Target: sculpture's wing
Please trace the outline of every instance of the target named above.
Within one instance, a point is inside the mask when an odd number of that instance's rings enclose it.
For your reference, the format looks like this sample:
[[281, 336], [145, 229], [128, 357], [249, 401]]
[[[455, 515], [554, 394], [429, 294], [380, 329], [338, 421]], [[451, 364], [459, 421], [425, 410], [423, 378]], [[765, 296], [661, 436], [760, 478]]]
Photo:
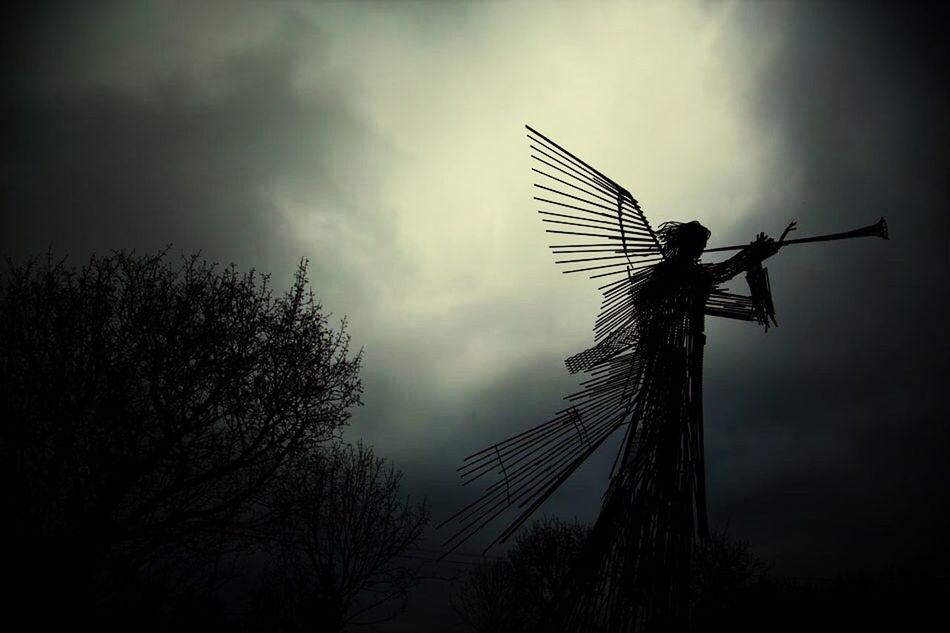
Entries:
[[600, 287], [604, 295], [601, 311], [595, 323], [595, 340], [600, 340], [629, 323], [632, 307], [628, 291], [634, 274], [641, 269], [664, 259], [658, 239], [639, 204], [627, 190], [560, 145], [531, 127], [526, 125], [536, 177], [534, 199], [541, 205], [538, 210], [556, 242], [550, 246], [557, 258], [556, 263], [566, 265], [565, 273], [586, 272], [593, 279], [604, 279], [607, 283]]
[[497, 518], [507, 514], [511, 523], [488, 547], [505, 540], [516, 532], [521, 526], [608, 437], [629, 421], [641, 385], [642, 357], [634, 352], [627, 352], [600, 364], [592, 370], [590, 379], [582, 383], [584, 389], [566, 399], [571, 403], [551, 420], [470, 455], [459, 469], [464, 486], [480, 480], [488, 483], [480, 497], [444, 521], [439, 527], [452, 523], [455, 531], [443, 544], [451, 552]]
[[631, 420], [641, 383], [643, 357], [635, 350], [643, 312], [637, 298], [649, 278], [649, 266], [663, 259], [660, 243], [635, 199], [621, 186], [533, 128], [527, 127], [537, 181], [534, 185], [540, 214], [557, 243], [550, 248], [559, 256], [557, 263], [569, 266], [565, 272], [587, 272], [593, 278], [614, 278], [601, 287], [604, 292], [603, 307], [595, 325], [596, 346], [567, 360], [570, 371], [588, 370], [592, 373], [581, 391], [567, 398], [571, 404], [551, 420], [469, 456], [459, 470], [466, 485], [477, 480], [491, 480], [480, 497], [448, 518], [439, 527], [453, 522], [455, 531], [444, 544], [450, 553], [484, 527], [507, 512], [517, 513], [507, 527], [490, 546], [511, 536], [564, 481], [615, 431]]

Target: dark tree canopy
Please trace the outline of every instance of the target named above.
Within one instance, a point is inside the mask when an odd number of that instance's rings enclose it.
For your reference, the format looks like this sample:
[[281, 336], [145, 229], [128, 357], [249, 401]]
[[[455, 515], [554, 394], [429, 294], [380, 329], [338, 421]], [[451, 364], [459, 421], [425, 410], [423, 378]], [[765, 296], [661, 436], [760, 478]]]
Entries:
[[546, 517], [537, 520], [518, 533], [513, 546], [504, 559], [485, 559], [472, 569], [458, 589], [453, 599], [453, 605], [457, 613], [478, 633], [518, 633], [538, 630], [546, 611], [552, 608], [572, 565], [588, 534], [589, 527], [576, 523], [571, 523], [555, 518]]
[[277, 296], [269, 286], [267, 276], [216, 266], [197, 256], [173, 262], [166, 256], [120, 252], [92, 258], [78, 270], [53, 262], [9, 266], [0, 288], [0, 488], [5, 506], [1, 521], [3, 542], [18, 544], [3, 573], [29, 595], [55, 581], [65, 593], [100, 576], [159, 566], [181, 556], [221, 555], [223, 544], [257, 539], [273, 514], [273, 489], [294, 461], [338, 437], [352, 407], [360, 403], [360, 354], [350, 355], [345, 323], [335, 331], [307, 285], [305, 262], [298, 267], [291, 290]]
[[316, 621], [327, 631], [343, 631], [346, 627], [389, 619], [399, 612], [397, 605], [405, 606], [408, 591], [417, 578], [418, 567], [400, 556], [405, 549], [418, 541], [429, 519], [429, 509], [425, 502], [414, 503], [400, 495], [401, 472], [360, 442], [356, 445], [336, 444], [306, 456], [283, 482], [277, 505], [281, 510], [272, 544], [278, 571], [275, 585], [280, 592], [278, 624], [287, 629], [310, 629]]
[[[517, 534], [516, 542], [505, 558], [482, 560], [465, 578], [454, 596], [455, 609], [467, 624], [477, 633], [514, 633], [539, 631], [550, 625], [549, 618], [557, 603], [564, 599], [571, 567], [575, 564], [590, 530], [588, 526], [552, 518], [544, 518], [535, 521]], [[767, 582], [767, 566], [751, 551], [748, 542], [734, 539], [724, 532], [713, 532], [709, 540], [693, 550], [691, 578], [694, 584], [690, 617], [697, 631], [718, 631], [746, 621], [752, 610], [750, 604], [777, 586]]]

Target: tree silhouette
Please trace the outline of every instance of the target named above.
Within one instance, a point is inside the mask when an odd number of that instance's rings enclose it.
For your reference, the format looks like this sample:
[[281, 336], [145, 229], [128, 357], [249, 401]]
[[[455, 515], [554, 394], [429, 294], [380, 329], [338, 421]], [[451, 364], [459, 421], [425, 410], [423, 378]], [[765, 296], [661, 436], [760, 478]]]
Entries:
[[394, 615], [392, 604], [400, 601], [404, 607], [408, 590], [416, 579], [417, 569], [398, 556], [420, 538], [430, 516], [426, 502], [414, 503], [400, 495], [401, 473], [363, 444], [354, 445], [338, 444], [307, 455], [283, 482], [276, 504], [281, 510], [273, 545], [277, 565], [279, 624], [283, 629], [341, 631], [349, 625], [388, 619]]
[[461, 586], [452, 598], [452, 606], [462, 619], [477, 633], [505, 633], [523, 630], [524, 624], [519, 617], [515, 617], [517, 610], [514, 581], [515, 575], [510, 562], [506, 559], [486, 559], [478, 563], [466, 576]]
[[[589, 527], [545, 517], [518, 533], [515, 544], [504, 559], [484, 559], [466, 577], [453, 599], [454, 608], [468, 625], [479, 633], [517, 633], [543, 630], [557, 601], [563, 598], [564, 584], [589, 532]], [[747, 542], [735, 539], [723, 532], [713, 532], [710, 538], [693, 551], [691, 577], [694, 583], [691, 616], [697, 631], [715, 631], [749, 621], [749, 614], [756, 611], [753, 606], [773, 585], [767, 583], [767, 566], [752, 553]]]
[[736, 626], [738, 620], [742, 619], [749, 610], [749, 604], [761, 590], [767, 580], [768, 566], [750, 550], [749, 542], [732, 538], [724, 531], [711, 532], [710, 538], [699, 542], [692, 553], [692, 596], [691, 613], [695, 629], [701, 631], [713, 631]]
[[487, 559], [480, 562], [467, 576], [453, 598], [453, 605], [458, 614], [478, 633], [512, 633], [526, 631], [535, 631], [557, 598], [575, 557], [586, 539], [589, 527], [546, 517], [535, 521], [527, 528], [518, 533], [514, 544], [505, 559]]
[[275, 488], [295, 462], [338, 436], [353, 406], [360, 402], [360, 354], [349, 355], [345, 323], [334, 331], [307, 284], [306, 264], [302, 262], [287, 293], [274, 295], [265, 275], [218, 267], [195, 255], [172, 265], [166, 256], [120, 252], [93, 258], [77, 270], [60, 263], [10, 265], [0, 285], [0, 487], [5, 506], [0, 525], [3, 542], [15, 545], [2, 574], [19, 589], [12, 602], [30, 605], [32, 596], [51, 594], [79, 605], [93, 592], [126, 591], [125, 577], [181, 569], [184, 578], [214, 582], [222, 553], [260, 539], [277, 510], [272, 503]]

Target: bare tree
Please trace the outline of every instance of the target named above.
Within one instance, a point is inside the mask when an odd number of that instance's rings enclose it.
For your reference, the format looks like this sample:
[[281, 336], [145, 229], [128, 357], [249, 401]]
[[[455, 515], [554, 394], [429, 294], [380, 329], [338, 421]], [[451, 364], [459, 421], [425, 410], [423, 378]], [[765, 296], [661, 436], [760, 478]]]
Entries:
[[715, 531], [708, 538], [697, 543], [692, 552], [692, 598], [691, 611], [695, 626], [700, 630], [716, 630], [731, 625], [735, 625], [741, 611], [745, 610], [752, 594], [762, 586], [766, 579], [769, 566], [752, 552], [748, 542], [730, 537], [725, 531]]
[[535, 630], [556, 598], [589, 531], [586, 526], [546, 517], [535, 521], [530, 527], [519, 532], [515, 543], [504, 560], [483, 560], [467, 576], [453, 598], [453, 605], [461, 617], [479, 633], [510, 633]]
[[399, 556], [419, 539], [429, 519], [429, 509], [425, 502], [415, 503], [400, 494], [401, 473], [383, 459], [376, 457], [371, 449], [361, 443], [356, 445], [339, 444], [308, 454], [286, 479], [277, 505], [281, 510], [275, 550], [281, 597], [281, 622], [284, 628], [313, 630], [342, 631], [349, 625], [389, 619], [397, 612], [393, 608], [397, 602], [404, 606], [407, 592], [416, 579], [417, 569]]
[[479, 633], [507, 633], [522, 630], [524, 625], [517, 610], [516, 597], [515, 574], [510, 561], [506, 559], [497, 560], [483, 559], [467, 574], [461, 586], [452, 597], [452, 606], [462, 619], [473, 629]]
[[[529, 528], [519, 532], [515, 544], [504, 559], [484, 559], [467, 576], [453, 598], [453, 607], [477, 633], [517, 633], [542, 630], [556, 601], [564, 598], [563, 587], [590, 530], [585, 526], [546, 517], [534, 522]], [[752, 553], [747, 542], [733, 539], [723, 532], [714, 532], [709, 539], [699, 542], [693, 551], [691, 617], [698, 630], [716, 630], [735, 623], [748, 608], [751, 598], [765, 583], [767, 566]]]
[[292, 461], [337, 437], [360, 398], [360, 354], [351, 357], [344, 325], [334, 331], [308, 286], [305, 263], [300, 264], [289, 292], [275, 296], [265, 275], [219, 267], [196, 256], [172, 264], [164, 253], [153, 256], [119, 252], [93, 259], [76, 271], [61, 263], [11, 265], [0, 281], [0, 492], [5, 500], [0, 526], [3, 542], [18, 544], [4, 566], [4, 575], [15, 580], [24, 595], [49, 591], [54, 583], [67, 595], [104, 569], [134, 572], [180, 558], [217, 557], [235, 538], [255, 538], [274, 510], [267, 502]]

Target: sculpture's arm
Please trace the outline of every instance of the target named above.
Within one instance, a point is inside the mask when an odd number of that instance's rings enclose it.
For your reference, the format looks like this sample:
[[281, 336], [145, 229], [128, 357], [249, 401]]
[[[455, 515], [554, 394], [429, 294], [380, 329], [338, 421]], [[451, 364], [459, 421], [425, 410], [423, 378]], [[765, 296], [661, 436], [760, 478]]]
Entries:
[[761, 232], [751, 244], [723, 262], [710, 265], [709, 268], [713, 284], [719, 284], [727, 282], [740, 273], [748, 271], [776, 253], [780, 247], [781, 242], [777, 242]]
[[[762, 262], [776, 253], [783, 244], [788, 232], [795, 230], [796, 222], [791, 222], [777, 242], [763, 233], [759, 233], [755, 241], [727, 260], [709, 267], [710, 275], [714, 285], [706, 305], [706, 314], [758, 321], [767, 331], [770, 325], [777, 325], [767, 270], [762, 266]], [[751, 294], [746, 298], [714, 287], [716, 285], [728, 281], [741, 272], [744, 272]]]

